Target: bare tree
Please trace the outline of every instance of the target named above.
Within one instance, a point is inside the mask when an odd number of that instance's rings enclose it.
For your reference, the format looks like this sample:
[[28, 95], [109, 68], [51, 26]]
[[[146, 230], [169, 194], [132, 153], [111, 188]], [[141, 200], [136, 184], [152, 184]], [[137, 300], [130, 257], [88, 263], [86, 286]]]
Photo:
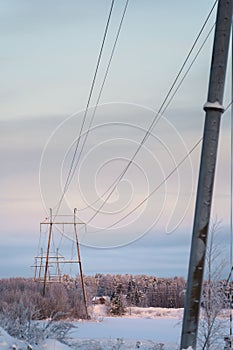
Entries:
[[23, 341], [27, 343], [30, 350], [31, 346], [36, 344], [41, 343], [48, 338], [52, 338], [57, 339], [62, 342], [65, 342], [66, 337], [71, 328], [75, 327], [72, 323], [68, 322], [59, 321], [60, 317], [63, 316], [62, 313], [57, 312], [52, 315], [47, 321], [36, 321], [32, 319], [39, 313], [35, 309], [33, 305], [26, 307], [21, 301], [18, 303], [14, 303], [10, 308], [6, 306], [6, 307], [1, 310], [0, 317], [0, 323], [1, 327], [5, 329], [10, 335]]
[[219, 349], [222, 344], [225, 326], [223, 320], [220, 316], [222, 311], [227, 305], [228, 301], [225, 291], [225, 282], [224, 284], [222, 273], [226, 264], [225, 255], [218, 239], [219, 233], [221, 230], [221, 223], [219, 220], [215, 219], [211, 225], [210, 229], [209, 240], [206, 255], [205, 280], [203, 287], [201, 315], [199, 323], [199, 328], [198, 347], [203, 350], [210, 350]]

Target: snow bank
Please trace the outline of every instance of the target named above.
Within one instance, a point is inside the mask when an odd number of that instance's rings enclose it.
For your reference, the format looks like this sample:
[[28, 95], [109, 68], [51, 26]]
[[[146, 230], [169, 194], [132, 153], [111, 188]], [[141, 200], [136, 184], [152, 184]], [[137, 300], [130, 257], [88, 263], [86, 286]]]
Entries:
[[27, 344], [23, 343], [23, 342], [12, 337], [4, 330], [0, 327], [0, 349], [3, 350], [10, 350], [8, 349], [17, 350], [28, 350], [28, 348]]
[[[125, 315], [121, 316], [123, 317], [152, 318], [173, 318], [182, 319], [183, 315], [183, 308], [177, 308], [179, 309], [172, 308], [168, 309], [170, 308], [149, 307], [145, 308], [141, 307], [128, 307]], [[93, 306], [92, 310], [90, 312], [91, 315], [94, 320], [102, 319], [107, 316], [107, 309], [106, 305], [102, 305], [98, 304]]]
[[122, 338], [118, 338], [116, 339], [92, 339], [94, 340], [86, 339], [76, 339], [74, 343], [70, 342], [69, 345], [71, 349], [79, 350], [119, 350], [117, 349], [124, 350], [132, 350], [136, 349], [145, 350], [178, 350], [178, 345], [174, 343], [168, 343], [164, 344], [149, 340], [130, 340]]
[[94, 319], [100, 319], [107, 316], [107, 310], [106, 305], [98, 304], [96, 305], [94, 305], [91, 312], [91, 318]]
[[171, 318], [182, 319], [183, 315], [183, 308], [176, 309], [170, 308], [172, 309], [163, 308], [159, 308], [151, 307], [147, 308], [137, 307], [129, 307], [125, 316], [126, 317], [131, 317], [150, 318]]
[[47, 342], [42, 343], [37, 346], [34, 345], [32, 348], [26, 344], [26, 343], [15, 338], [10, 336], [7, 332], [0, 327], [0, 350], [30, 350], [28, 349], [37, 350], [71, 350], [69, 346], [61, 343], [58, 341], [54, 339], [49, 339], [45, 341]]
[[60, 342], [56, 340], [52, 339], [48, 339], [44, 344], [40, 345], [40, 350], [71, 350], [71, 348], [67, 345], [63, 344]]

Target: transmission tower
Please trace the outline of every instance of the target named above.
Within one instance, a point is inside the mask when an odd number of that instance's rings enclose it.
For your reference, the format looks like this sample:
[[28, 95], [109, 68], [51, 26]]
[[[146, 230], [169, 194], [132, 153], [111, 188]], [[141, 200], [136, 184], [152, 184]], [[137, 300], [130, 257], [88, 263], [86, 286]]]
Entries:
[[[87, 300], [84, 279], [83, 274], [81, 258], [79, 241], [78, 236], [78, 232], [77, 225], [85, 225], [85, 223], [76, 221], [77, 214], [77, 210], [75, 207], [74, 211], [73, 216], [70, 215], [66, 216], [66, 221], [58, 220], [62, 215], [58, 216], [56, 214], [53, 218], [52, 209], [50, 209], [50, 217], [45, 219], [46, 220], [40, 223], [40, 227], [44, 226], [44, 225], [48, 227], [47, 246], [45, 253], [41, 247], [40, 253], [35, 258], [35, 263], [33, 267], [35, 268], [34, 276], [34, 280], [38, 281], [43, 283], [42, 295], [45, 296], [46, 292], [46, 287], [48, 283], [62, 283], [65, 277], [61, 272], [61, 266], [68, 264], [71, 265], [78, 265], [81, 282], [83, 298], [85, 308], [86, 316], [88, 319]], [[51, 251], [51, 242], [53, 241], [54, 229], [55, 226], [57, 231], [61, 226], [63, 231], [67, 225], [73, 227], [73, 235], [76, 246], [77, 255], [76, 259], [72, 258], [71, 259], [67, 259], [59, 253], [59, 249], [57, 248], [55, 253]]]

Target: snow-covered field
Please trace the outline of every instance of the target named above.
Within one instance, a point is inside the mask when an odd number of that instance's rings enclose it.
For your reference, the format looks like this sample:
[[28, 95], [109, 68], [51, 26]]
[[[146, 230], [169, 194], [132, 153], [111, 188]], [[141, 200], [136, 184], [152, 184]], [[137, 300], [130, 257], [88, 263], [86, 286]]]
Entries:
[[[127, 314], [123, 317], [106, 317], [104, 306], [98, 305], [93, 309], [92, 316], [92, 320], [88, 321], [74, 321], [75, 327], [69, 332], [69, 336], [63, 344], [54, 339], [49, 339], [32, 349], [39, 350], [69, 350], [73, 349], [90, 350], [111, 350], [124, 349], [131, 350], [136, 349], [171, 350], [178, 349], [181, 327], [182, 309], [140, 308], [129, 308]], [[28, 350], [28, 345], [9, 336], [4, 330], [0, 329], [0, 350], [7, 350], [11, 349], [20, 350]]]
[[[138, 348], [143, 349], [177, 349], [177, 344], [179, 343], [180, 333], [180, 326], [177, 319], [165, 318], [125, 318], [110, 318], [108, 317], [103, 319], [103, 321], [97, 322], [80, 322], [76, 323], [78, 329], [71, 331], [72, 337], [77, 344], [77, 338], [79, 344], [88, 344], [90, 337], [95, 345], [94, 349], [134, 349]], [[73, 340], [68, 344], [73, 345]], [[166, 343], [166, 348], [161, 346]], [[85, 347], [85, 349], [89, 349], [89, 347]]]

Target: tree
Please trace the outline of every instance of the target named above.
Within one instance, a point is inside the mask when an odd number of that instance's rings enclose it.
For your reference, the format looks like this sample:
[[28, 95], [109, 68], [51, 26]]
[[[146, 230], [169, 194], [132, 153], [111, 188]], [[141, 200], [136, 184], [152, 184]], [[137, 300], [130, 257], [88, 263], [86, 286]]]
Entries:
[[116, 286], [115, 290], [112, 295], [110, 300], [111, 304], [110, 313], [115, 316], [123, 316], [121, 315], [125, 314], [126, 310], [124, 297], [122, 293], [122, 285], [121, 283]]
[[21, 340], [22, 340], [28, 344], [28, 349], [32, 348], [31, 346], [42, 342], [48, 338], [52, 338], [57, 339], [64, 342], [65, 339], [70, 329], [75, 327], [74, 325], [68, 322], [64, 322], [58, 321], [62, 315], [62, 314], [58, 312], [53, 314], [53, 316], [46, 321], [42, 322], [34, 321], [35, 316], [39, 314], [39, 312], [35, 310], [34, 306], [30, 304], [29, 307], [25, 306], [20, 299], [19, 303], [13, 303], [10, 307], [6, 304], [2, 309], [0, 315], [0, 326], [8, 332], [12, 336]]
[[222, 257], [225, 256], [224, 252], [217, 239], [220, 231], [221, 231], [221, 222], [217, 219], [211, 224], [210, 229], [209, 240], [206, 253], [205, 280], [203, 286], [201, 315], [200, 316], [199, 327], [198, 344], [200, 349], [212, 350], [221, 348], [225, 328], [223, 320], [218, 317], [224, 307], [226, 307], [228, 302], [225, 290], [225, 285], [222, 279], [222, 272], [226, 264], [226, 260]]

